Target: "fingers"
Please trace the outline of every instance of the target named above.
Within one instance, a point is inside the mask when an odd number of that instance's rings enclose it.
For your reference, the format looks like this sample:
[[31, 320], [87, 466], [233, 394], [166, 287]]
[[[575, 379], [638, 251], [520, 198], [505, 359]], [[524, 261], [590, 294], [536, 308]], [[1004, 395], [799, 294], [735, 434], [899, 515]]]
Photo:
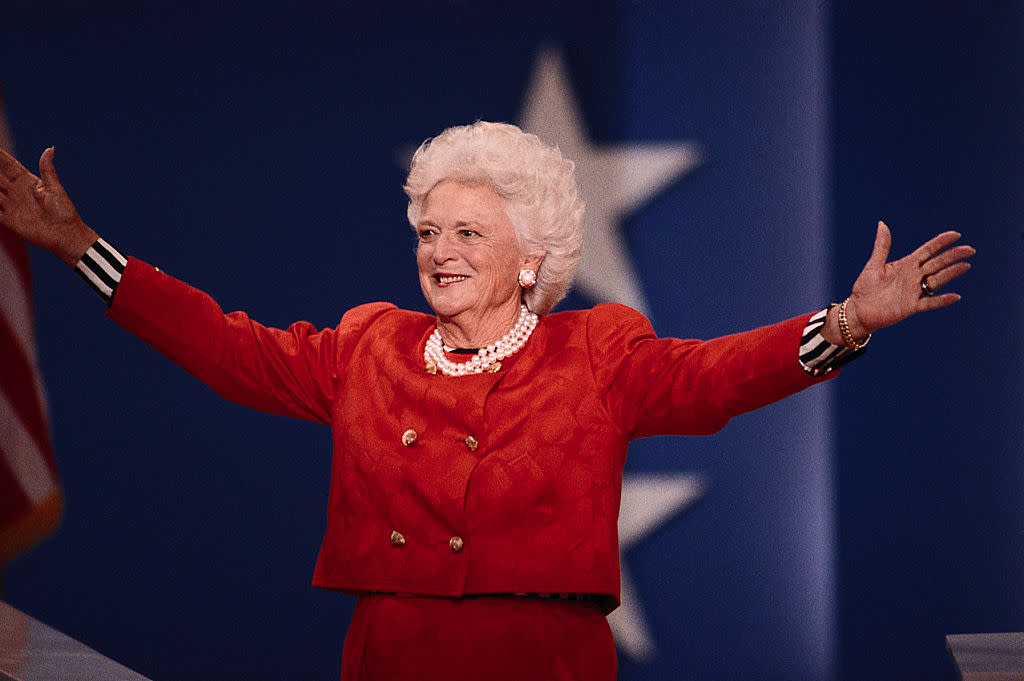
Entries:
[[881, 267], [886, 263], [891, 245], [891, 233], [885, 222], [879, 221], [873, 250], [867, 264], [868, 267]]
[[947, 230], [930, 239], [900, 261], [909, 267], [916, 268], [929, 287], [934, 290], [963, 274], [970, 268], [969, 263], [961, 262], [977, 253], [973, 247], [963, 244], [951, 247], [962, 235], [954, 230]]
[[0, 149], [0, 184], [3, 184], [3, 180], [14, 181], [23, 174], [29, 171], [11, 155], [2, 149]]
[[53, 160], [55, 151], [54, 147], [45, 149], [41, 156], [39, 163], [40, 177], [44, 184], [48, 188], [53, 188], [61, 186], [57, 176]]
[[960, 245], [944, 251], [921, 264], [921, 269], [923, 276], [929, 276], [949, 267], [974, 255], [976, 252], [973, 247], [966, 245]]
[[970, 263], [963, 262], [959, 262], [931, 274], [921, 277], [930, 290], [935, 291], [960, 276], [966, 273], [971, 267]]
[[939, 234], [923, 244], [908, 257], [911, 257], [922, 267], [926, 262], [961, 238], [961, 233], [951, 230]]
[[[970, 263], [964, 261], [976, 253], [973, 247], [966, 245], [950, 246], [962, 236], [956, 231], [948, 231], [938, 235], [924, 244], [912, 255], [918, 260], [922, 280], [928, 289], [935, 291], [967, 272], [970, 268]], [[926, 296], [928, 309], [945, 306], [960, 299], [956, 294], [943, 294], [943, 296]], [[946, 296], [956, 296], [951, 299]]]
[[921, 298], [918, 304], [918, 311], [926, 311], [938, 309], [952, 304], [960, 300], [961, 296], [956, 293], [947, 293], [943, 294], [937, 294], [933, 296]]

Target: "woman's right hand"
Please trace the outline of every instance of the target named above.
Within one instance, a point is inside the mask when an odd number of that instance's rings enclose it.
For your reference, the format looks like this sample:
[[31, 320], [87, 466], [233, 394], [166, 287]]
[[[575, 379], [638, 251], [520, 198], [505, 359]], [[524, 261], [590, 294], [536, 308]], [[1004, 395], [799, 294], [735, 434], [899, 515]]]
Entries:
[[53, 162], [54, 151], [52, 147], [44, 150], [39, 163], [40, 177], [35, 176], [11, 155], [0, 149], [0, 225], [12, 231], [28, 242], [52, 252], [70, 267], [74, 267], [99, 236], [85, 224], [59, 181]]

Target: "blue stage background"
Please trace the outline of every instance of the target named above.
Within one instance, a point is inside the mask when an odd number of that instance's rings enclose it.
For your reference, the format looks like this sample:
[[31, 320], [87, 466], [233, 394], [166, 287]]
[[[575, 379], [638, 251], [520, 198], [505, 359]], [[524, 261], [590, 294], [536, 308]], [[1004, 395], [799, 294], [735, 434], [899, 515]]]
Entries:
[[[94, 8], [14, 1], [0, 8], [0, 77], [19, 154], [27, 163], [55, 144], [58, 170], [86, 220], [116, 246], [208, 291], [223, 305], [277, 326], [302, 318], [324, 327], [353, 305], [380, 298], [421, 310], [399, 160], [410, 146], [452, 124], [484, 119], [517, 121], [538, 50], [560, 50], [594, 145], [695, 141], [704, 162], [621, 222], [658, 333], [707, 338], [788, 317], [842, 298], [870, 252], [876, 220], [888, 221], [898, 255], [950, 225], [980, 250], [958, 305], [877, 334], [868, 353], [833, 382], [734, 422], [715, 438], [656, 438], [633, 446], [626, 472], [699, 472], [711, 482], [705, 497], [633, 546], [626, 555], [658, 651], [648, 662], [620, 653], [621, 679], [954, 679], [942, 638], [947, 633], [1024, 630], [1024, 464], [1022, 460], [1021, 259], [1024, 246], [1024, 3], [609, 2], [517, 4], [517, 13], [469, 2], [394, 4], [376, 10], [324, 9], [321, 3], [256, 4], [242, 12], [170, 3], [92, 3]], [[40, 349], [67, 509], [56, 536], [8, 566], [5, 600], [151, 678], [336, 679], [351, 599], [309, 586], [324, 521], [330, 454], [328, 430], [229, 405], [102, 317], [102, 305], [76, 277], [44, 253], [33, 254]], [[575, 293], [566, 308], [595, 302]]]

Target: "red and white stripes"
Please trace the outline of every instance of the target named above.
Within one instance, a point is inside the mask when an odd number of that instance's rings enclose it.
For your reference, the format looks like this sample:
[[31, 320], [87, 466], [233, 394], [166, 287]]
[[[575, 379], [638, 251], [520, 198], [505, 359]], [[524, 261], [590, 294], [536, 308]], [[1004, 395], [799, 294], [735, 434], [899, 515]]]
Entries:
[[[54, 529], [59, 521], [62, 504], [51, 441], [46, 401], [37, 357], [31, 296], [31, 280], [27, 249], [22, 240], [0, 229], [0, 565], [20, 553]], [[11, 139], [3, 118], [3, 98], [0, 92], [0, 145], [10, 151]]]

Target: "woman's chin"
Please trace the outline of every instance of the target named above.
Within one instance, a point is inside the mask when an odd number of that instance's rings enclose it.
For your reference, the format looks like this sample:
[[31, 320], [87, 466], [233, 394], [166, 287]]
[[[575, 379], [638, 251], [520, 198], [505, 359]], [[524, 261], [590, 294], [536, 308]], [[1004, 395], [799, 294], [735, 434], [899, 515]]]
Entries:
[[472, 306], [462, 301], [446, 299], [444, 296], [436, 297], [428, 298], [428, 304], [437, 316], [443, 318], [453, 318], [471, 309]]

